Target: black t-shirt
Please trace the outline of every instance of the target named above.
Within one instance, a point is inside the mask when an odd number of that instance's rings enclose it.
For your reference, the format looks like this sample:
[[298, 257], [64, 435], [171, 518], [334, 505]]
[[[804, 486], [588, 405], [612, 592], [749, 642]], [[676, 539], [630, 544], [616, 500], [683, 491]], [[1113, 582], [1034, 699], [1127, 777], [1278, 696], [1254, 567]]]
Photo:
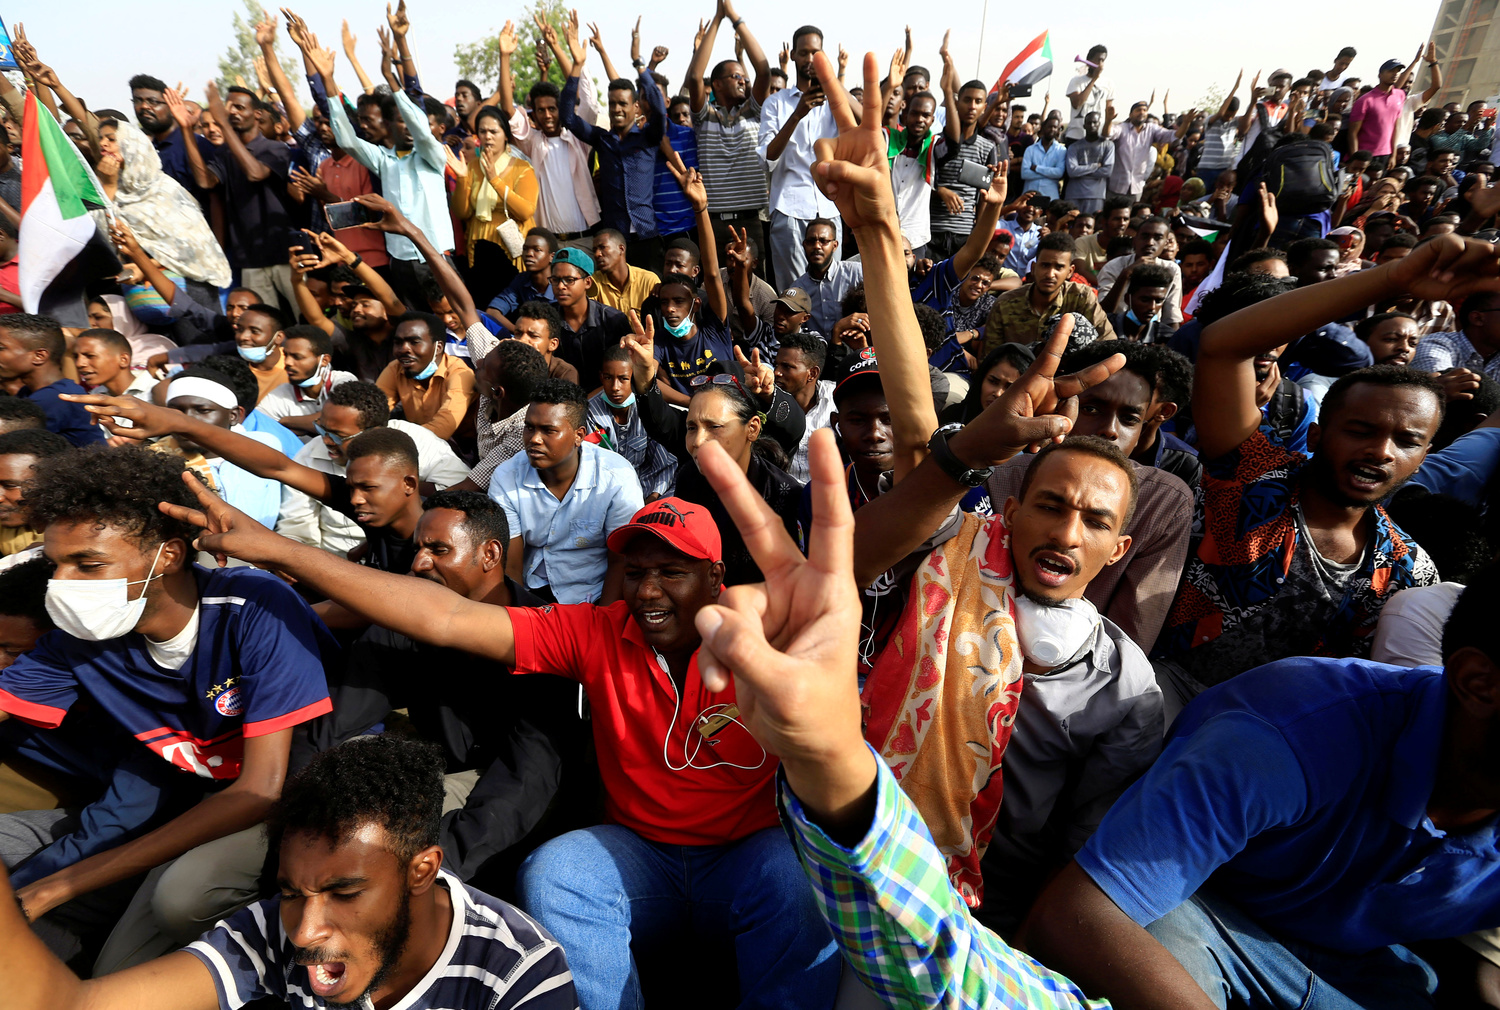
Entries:
[[351, 372], [360, 380], [374, 383], [391, 359], [391, 341], [389, 337], [378, 343], [361, 334], [351, 332], [335, 324], [335, 332], [332, 337], [333, 352], [332, 356], [334, 369]]
[[[632, 331], [626, 314], [590, 299], [583, 326], [575, 332], [565, 323], [561, 330], [558, 347], [554, 354], [575, 368], [585, 389], [592, 389], [598, 385], [604, 351], [611, 347], [618, 346], [622, 337]], [[658, 329], [656, 340], [660, 342], [662, 335]]]
[[678, 339], [669, 333], [658, 323], [655, 339], [655, 356], [661, 367], [661, 374], [675, 390], [685, 394], [691, 393], [690, 381], [693, 377], [709, 373], [711, 364], [716, 361], [728, 365], [733, 362], [733, 336], [727, 324], [717, 317], [705, 303], [700, 310], [695, 330], [690, 337]]
[[292, 150], [284, 143], [260, 135], [245, 145], [252, 155], [271, 170], [265, 179], [255, 182], [248, 178], [227, 144], [214, 149], [214, 157], [207, 165], [222, 184], [227, 222], [226, 251], [232, 264], [239, 269], [273, 267], [287, 264], [288, 258], [288, 238], [294, 219], [288, 208], [286, 188]]
[[[358, 563], [394, 574], [404, 575], [409, 573], [417, 551], [414, 539], [410, 536], [401, 536], [390, 528], [369, 526], [354, 519], [367, 538], [367, 550]], [[347, 481], [343, 476], [329, 474], [330, 495], [325, 504], [354, 520]]]

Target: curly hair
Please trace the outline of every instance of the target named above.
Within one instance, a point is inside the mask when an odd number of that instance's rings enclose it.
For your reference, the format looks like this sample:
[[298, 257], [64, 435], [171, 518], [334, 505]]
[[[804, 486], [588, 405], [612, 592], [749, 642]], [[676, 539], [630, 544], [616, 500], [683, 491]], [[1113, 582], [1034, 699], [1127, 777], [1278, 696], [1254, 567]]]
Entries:
[[237, 355], [212, 355], [205, 358], [195, 366], [191, 366], [183, 372], [195, 371], [199, 368], [208, 369], [221, 374], [235, 395], [238, 402], [247, 414], [254, 409], [259, 398], [259, 385], [250, 366]]
[[54, 571], [53, 564], [41, 556], [14, 566], [0, 573], [0, 615], [23, 618], [29, 620], [38, 628], [44, 631], [50, 630], [55, 626], [45, 607], [45, 596], [48, 582]]
[[356, 739], [320, 753], [286, 783], [266, 822], [273, 852], [287, 833], [309, 833], [337, 845], [349, 840], [361, 827], [373, 823], [384, 829], [390, 850], [404, 863], [424, 849], [439, 844], [445, 763], [438, 745], [387, 735]]
[[157, 506], [163, 501], [198, 509], [197, 499], [181, 479], [185, 464], [181, 456], [129, 446], [85, 452], [65, 453], [39, 460], [24, 495], [33, 526], [41, 528], [57, 522], [94, 521], [99, 529], [114, 525], [145, 547], [179, 538], [191, 544], [198, 530], [189, 523], [168, 517]]
[[389, 401], [381, 388], [373, 383], [361, 381], [346, 381], [334, 387], [329, 393], [326, 404], [348, 407], [357, 412], [362, 430], [386, 426], [389, 420]]

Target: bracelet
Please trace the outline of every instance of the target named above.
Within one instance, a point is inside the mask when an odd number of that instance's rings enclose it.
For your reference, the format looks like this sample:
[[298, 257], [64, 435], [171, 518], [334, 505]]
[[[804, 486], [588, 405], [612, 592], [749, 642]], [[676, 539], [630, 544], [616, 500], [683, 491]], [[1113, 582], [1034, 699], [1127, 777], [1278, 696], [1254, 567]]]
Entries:
[[737, 30], [744, 22], [745, 18], [740, 18], [731, 22], [733, 28]]
[[357, 270], [364, 262], [360, 255], [356, 254], [354, 260], [349, 265], [350, 270]]

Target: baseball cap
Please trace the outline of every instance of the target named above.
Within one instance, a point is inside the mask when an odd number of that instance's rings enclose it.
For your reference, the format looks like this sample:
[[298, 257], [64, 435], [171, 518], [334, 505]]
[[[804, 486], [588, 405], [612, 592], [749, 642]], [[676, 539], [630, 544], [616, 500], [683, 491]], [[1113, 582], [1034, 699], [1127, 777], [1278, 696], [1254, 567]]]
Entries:
[[1392, 70], [1401, 70], [1405, 68], [1406, 64], [1402, 61], [1398, 59], [1389, 59], [1381, 64], [1380, 71], [1382, 73]]
[[877, 360], [873, 349], [866, 348], [860, 352], [848, 367], [844, 375], [838, 382], [833, 393], [833, 399], [836, 404], [843, 398], [870, 385], [880, 386], [880, 374]]
[[691, 557], [717, 562], [723, 559], [720, 533], [713, 519], [703, 507], [676, 497], [664, 497], [656, 500], [637, 511], [630, 522], [614, 530], [607, 539], [608, 550], [621, 554], [638, 533], [645, 532], [654, 535], [675, 549]]
[[552, 264], [566, 263], [574, 266], [580, 270], [586, 275], [591, 277], [595, 271], [594, 261], [589, 254], [580, 249], [565, 246], [554, 253], [551, 260]]
[[1268, 83], [1275, 80], [1280, 77], [1292, 78], [1293, 74], [1288, 70], [1284, 68], [1278, 68], [1269, 75], [1266, 79]]
[[781, 304], [794, 313], [811, 313], [812, 309], [809, 296], [802, 289], [795, 287], [789, 287], [776, 298], [773, 304]]

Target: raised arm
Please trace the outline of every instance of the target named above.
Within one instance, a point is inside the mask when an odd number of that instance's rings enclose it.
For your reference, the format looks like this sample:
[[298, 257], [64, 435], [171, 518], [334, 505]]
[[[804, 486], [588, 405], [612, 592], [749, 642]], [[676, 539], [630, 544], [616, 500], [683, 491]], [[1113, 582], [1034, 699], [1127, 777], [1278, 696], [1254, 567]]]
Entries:
[[[846, 227], [853, 229], [861, 249], [867, 307], [891, 417], [896, 481], [900, 482], [925, 457], [927, 443], [937, 424], [927, 364], [928, 357], [911, 301], [899, 222], [890, 182], [886, 146], [880, 126], [878, 71], [873, 54], [866, 54], [864, 65], [864, 122], [855, 122], [843, 87], [834, 87], [828, 97], [839, 132], [837, 139], [818, 141], [814, 178], [825, 194], [837, 204]], [[819, 79], [833, 80], [833, 66], [824, 52], [815, 57]]]
[[1260, 426], [1261, 417], [1255, 396], [1254, 357], [1379, 301], [1405, 294], [1458, 304], [1468, 295], [1481, 291], [1500, 291], [1500, 265], [1494, 245], [1449, 234], [1420, 245], [1406, 258], [1367, 271], [1358, 271], [1312, 287], [1299, 288], [1249, 306], [1204, 328], [1195, 369], [1193, 411], [1202, 459], [1209, 460], [1234, 450]]
[[[720, 271], [716, 243], [710, 238], [700, 249], [703, 290], [708, 307], [721, 323], [728, 320], [729, 305]], [[697, 225], [700, 235], [711, 236], [712, 228], [707, 209], [708, 205], [707, 193], [701, 176], [697, 169], [689, 169], [683, 174], [676, 163], [669, 161], [668, 166], [695, 211]]]
[[945, 115], [944, 135], [949, 143], [956, 145], [961, 139], [961, 130], [956, 105], [956, 95], [959, 84], [955, 67], [948, 46], [951, 30], [946, 30], [940, 52], [943, 68], [941, 74], [941, 85]]
[[[768, 95], [770, 83], [770, 66], [762, 46], [746, 25], [745, 19], [737, 15], [732, 0], [724, 0], [723, 6], [724, 16], [729, 19], [736, 34], [736, 43], [743, 46], [745, 54], [754, 70], [754, 80], [752, 86], [752, 93], [757, 103], [763, 103]], [[706, 42], [710, 55], [713, 46]]]
[[262, 20], [255, 25], [255, 38], [263, 56], [268, 77], [285, 110], [289, 126], [293, 132], [301, 127], [306, 118], [306, 114], [278, 59], [275, 47], [277, 22], [272, 14], [266, 13]]
[[733, 302], [741, 323], [741, 327], [747, 335], [755, 330], [759, 322], [751, 297], [751, 262], [746, 230], [742, 229], [737, 232], [731, 224], [729, 230], [732, 240], [726, 251], [730, 260], [731, 276], [733, 287]]
[[318, 548], [294, 542], [269, 530], [209, 492], [188, 472], [183, 477], [197, 496], [201, 507], [198, 511], [165, 502], [160, 506], [169, 516], [194, 523], [204, 531], [197, 542], [200, 549], [220, 557], [232, 556], [262, 567], [286, 573], [365, 620], [430, 645], [459, 648], [513, 667], [516, 659], [511, 621], [504, 608], [470, 601], [434, 583], [354, 564]]
[[1430, 85], [1422, 92], [1421, 100], [1423, 104], [1429, 103], [1433, 98], [1444, 86], [1443, 77], [1440, 65], [1437, 60], [1435, 42], [1429, 42], [1426, 52], [1425, 57], [1430, 73]]
[[[554, 26], [539, 13], [533, 12], [533, 19], [542, 38], [551, 52], [565, 78], [572, 76], [573, 62], [570, 53], [565, 51]], [[576, 10], [572, 15], [576, 20]]]
[[1243, 67], [1237, 75], [1233, 85], [1226, 94], [1222, 102], [1216, 118], [1222, 121], [1229, 117], [1231, 104], [1238, 89], [1242, 81], [1243, 73]]
[[1008, 163], [1002, 161], [996, 169], [989, 189], [978, 196], [980, 203], [976, 214], [975, 225], [965, 243], [953, 257], [953, 270], [960, 281], [985, 253], [997, 227], [1008, 186], [1007, 175]]
[[87, 140], [97, 156], [100, 152], [100, 147], [97, 118], [90, 113], [79, 99], [63, 85], [55, 71], [48, 65], [41, 63], [33, 46], [26, 40], [23, 24], [18, 22], [15, 27], [16, 33], [13, 49], [16, 60], [41, 88], [47, 88], [54, 92], [66, 114], [79, 122]]
[[695, 47], [687, 69], [685, 83], [691, 107], [695, 115], [703, 108], [707, 101], [708, 89], [702, 82], [707, 73], [709, 61], [715, 44], [720, 21], [727, 16], [723, 0], [720, 0], [713, 15], [709, 20], [699, 42]]
[[511, 63], [518, 44], [513, 22], [506, 21], [497, 38], [497, 46], [499, 54], [499, 91], [501, 108], [507, 117], [513, 116], [516, 110]]
[[[341, 30], [342, 46], [346, 56], [365, 94], [372, 94], [375, 90], [375, 85], [364, 70], [357, 56], [356, 48], [357, 38], [351, 31], [348, 21], [344, 18]], [[331, 85], [324, 84], [329, 87], [331, 93]]]
[[[606, 77], [606, 87], [608, 82], [619, 78], [619, 75], [608, 54], [603, 44], [602, 35], [596, 24], [590, 23], [591, 35], [589, 43], [599, 54]], [[635, 37], [638, 39], [639, 23], [638, 17]]]
[[403, 235], [415, 245], [432, 271], [434, 280], [458, 315], [465, 330], [480, 320], [471, 295], [447, 258], [437, 251], [425, 234], [397, 208], [382, 196], [373, 193], [356, 196], [355, 201], [369, 208], [383, 213], [379, 220], [362, 224], [364, 228]]
[[[114, 435], [141, 440], [173, 435], [181, 435], [208, 449], [234, 464], [262, 478], [278, 481], [325, 503], [333, 496], [328, 474], [296, 462], [278, 450], [246, 436], [196, 419], [179, 410], [147, 403], [134, 397], [85, 394], [68, 396], [70, 400], [84, 405], [84, 409], [97, 416], [100, 423]], [[122, 417], [132, 422], [133, 427], [121, 426], [115, 419]]]
[[[337, 238], [327, 232], [316, 234], [309, 232], [317, 243], [326, 264], [340, 262], [352, 269], [360, 283], [368, 288], [382, 304], [389, 318], [394, 319], [408, 311], [404, 303], [387, 282], [375, 269], [341, 243]], [[367, 197], [372, 194], [360, 194]]]
[[[248, 179], [253, 182], [263, 181], [271, 175], [271, 169], [254, 157], [228, 119], [227, 112], [216, 83], [210, 79], [205, 88], [210, 115], [218, 122], [226, 145]], [[186, 145], [190, 147], [197, 146], [191, 143]]]

